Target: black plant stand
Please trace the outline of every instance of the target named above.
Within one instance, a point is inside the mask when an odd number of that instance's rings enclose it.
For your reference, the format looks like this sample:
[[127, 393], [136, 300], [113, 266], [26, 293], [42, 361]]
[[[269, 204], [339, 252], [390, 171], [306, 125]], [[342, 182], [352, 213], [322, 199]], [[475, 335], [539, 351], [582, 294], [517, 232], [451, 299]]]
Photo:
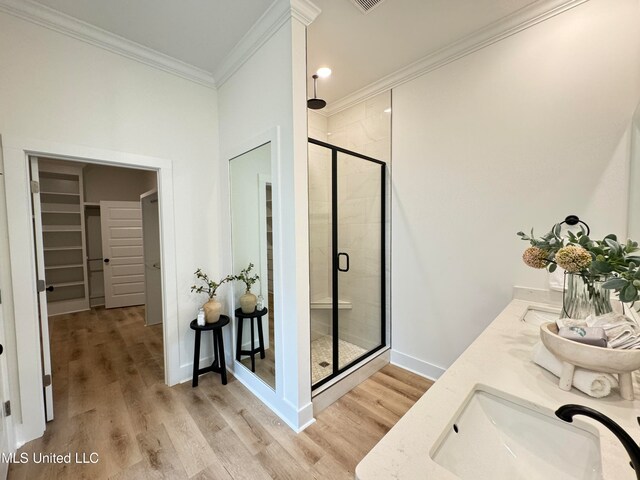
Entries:
[[[251, 313], [243, 313], [241, 309], [239, 308], [235, 310], [235, 315], [238, 320], [237, 325], [236, 352], [236, 360], [240, 363], [242, 355], [249, 355], [251, 358], [251, 371], [255, 373], [255, 354], [260, 352], [260, 358], [264, 359], [265, 357], [264, 343], [262, 323], [262, 318], [268, 311], [266, 307], [261, 310], [255, 310]], [[250, 319], [251, 339], [251, 350], [242, 350], [242, 336], [244, 319]], [[256, 348], [254, 345], [254, 320], [256, 320], [258, 331], [259, 346]]]
[[[224, 326], [228, 325], [230, 321], [229, 317], [222, 314], [217, 322], [201, 326], [197, 325], [197, 320], [193, 320], [190, 324], [190, 328], [195, 331], [195, 342], [192, 387], [197, 387], [199, 375], [210, 372], [220, 373], [223, 386], [227, 384], [227, 377], [225, 360], [224, 345], [222, 330]], [[200, 369], [199, 366], [201, 335], [202, 331], [213, 331], [214, 360], [210, 366]]]

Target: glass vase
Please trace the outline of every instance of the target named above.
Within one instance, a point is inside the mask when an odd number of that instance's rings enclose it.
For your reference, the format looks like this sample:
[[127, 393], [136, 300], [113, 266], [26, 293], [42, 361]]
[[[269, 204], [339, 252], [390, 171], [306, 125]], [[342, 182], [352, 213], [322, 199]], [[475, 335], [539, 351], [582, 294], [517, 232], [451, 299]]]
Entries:
[[610, 300], [610, 290], [602, 288], [602, 284], [609, 278], [604, 275], [588, 275], [565, 273], [565, 289], [563, 297], [563, 307], [560, 318], [567, 318], [575, 320], [583, 320], [592, 315], [598, 316], [613, 312]]

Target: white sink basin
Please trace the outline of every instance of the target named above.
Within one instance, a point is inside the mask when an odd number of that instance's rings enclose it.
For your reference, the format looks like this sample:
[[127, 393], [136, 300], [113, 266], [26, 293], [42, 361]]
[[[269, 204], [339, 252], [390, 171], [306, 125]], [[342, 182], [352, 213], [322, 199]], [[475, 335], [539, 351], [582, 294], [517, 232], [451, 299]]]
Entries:
[[591, 480], [602, 479], [600, 444], [597, 430], [577, 420], [569, 424], [554, 417], [552, 412], [547, 415], [478, 388], [470, 397], [447, 431], [443, 434], [430, 453], [433, 460], [463, 480], [479, 480], [483, 479], [500, 480], [566, 480], [570, 479]]
[[523, 318], [524, 322], [538, 327], [546, 323], [550, 322], [554, 322], [559, 319], [561, 313], [557, 312], [534, 308], [529, 308], [526, 312]]

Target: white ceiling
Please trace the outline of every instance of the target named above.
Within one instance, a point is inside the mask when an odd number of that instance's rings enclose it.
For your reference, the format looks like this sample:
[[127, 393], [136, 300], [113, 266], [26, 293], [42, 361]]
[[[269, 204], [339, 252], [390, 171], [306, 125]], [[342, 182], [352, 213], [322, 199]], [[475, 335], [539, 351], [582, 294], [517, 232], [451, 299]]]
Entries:
[[318, 95], [330, 104], [398, 70], [528, 5], [533, 4], [536, 0], [387, 0], [365, 15], [349, 0], [312, 0], [323, 11], [308, 29], [308, 73], [310, 77], [320, 66], [329, 66], [333, 71], [332, 77], [318, 80]]
[[225, 56], [267, 9], [274, 0], [35, 0], [39, 3], [120, 36], [197, 67], [213, 74]]
[[[362, 88], [527, 6], [544, 0], [385, 0], [368, 14], [364, 14], [348, 0], [311, 0], [323, 11], [308, 29], [308, 69], [309, 77], [321, 66], [330, 66], [334, 74], [327, 79], [319, 79], [318, 92], [320, 97], [332, 103]], [[201, 69], [215, 75], [223, 59], [275, 0], [34, 0], [39, 3]]]

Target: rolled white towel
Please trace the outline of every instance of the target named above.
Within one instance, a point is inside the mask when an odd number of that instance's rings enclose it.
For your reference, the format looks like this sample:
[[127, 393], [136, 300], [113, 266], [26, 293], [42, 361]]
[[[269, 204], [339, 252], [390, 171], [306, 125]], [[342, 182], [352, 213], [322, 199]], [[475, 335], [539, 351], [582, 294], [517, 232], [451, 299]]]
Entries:
[[[573, 386], [579, 390], [593, 397], [598, 398], [607, 397], [611, 392], [611, 388], [618, 388], [618, 380], [611, 374], [595, 372], [576, 367], [573, 378]], [[540, 341], [533, 347], [533, 361], [540, 366], [557, 376], [560, 377], [562, 369], [562, 362], [550, 352], [546, 348]]]

